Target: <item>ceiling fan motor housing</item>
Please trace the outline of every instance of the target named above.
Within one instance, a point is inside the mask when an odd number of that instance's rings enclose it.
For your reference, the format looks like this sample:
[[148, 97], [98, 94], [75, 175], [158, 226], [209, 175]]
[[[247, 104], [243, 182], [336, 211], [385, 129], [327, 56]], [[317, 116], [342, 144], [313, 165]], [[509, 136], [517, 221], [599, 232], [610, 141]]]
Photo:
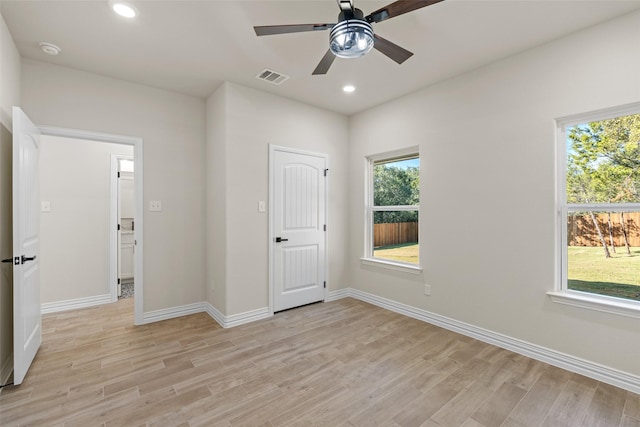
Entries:
[[374, 33], [371, 24], [364, 19], [364, 14], [360, 9], [354, 8], [353, 10], [341, 11], [338, 18], [339, 22], [331, 29], [330, 36], [330, 50], [337, 56], [343, 58], [354, 58], [367, 54], [374, 46]]

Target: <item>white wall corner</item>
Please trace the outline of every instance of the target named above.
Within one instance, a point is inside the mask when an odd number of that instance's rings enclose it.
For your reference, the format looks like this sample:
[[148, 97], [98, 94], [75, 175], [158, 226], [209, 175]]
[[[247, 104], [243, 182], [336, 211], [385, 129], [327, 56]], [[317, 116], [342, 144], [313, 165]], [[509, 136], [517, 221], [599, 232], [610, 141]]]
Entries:
[[90, 307], [113, 302], [111, 294], [107, 294], [93, 296], [60, 301], [41, 304], [41, 314], [47, 314], [70, 310]]
[[[0, 384], [2, 385], [7, 384], [12, 373], [14, 364], [13, 361], [13, 353], [11, 353], [0, 368]], [[0, 388], [0, 393], [2, 390]]]
[[333, 299], [343, 298], [349, 296], [376, 306], [426, 322], [476, 339], [552, 365], [636, 393], [640, 393], [640, 377], [602, 365], [504, 335], [407, 305], [353, 288], [332, 291], [339, 295]]

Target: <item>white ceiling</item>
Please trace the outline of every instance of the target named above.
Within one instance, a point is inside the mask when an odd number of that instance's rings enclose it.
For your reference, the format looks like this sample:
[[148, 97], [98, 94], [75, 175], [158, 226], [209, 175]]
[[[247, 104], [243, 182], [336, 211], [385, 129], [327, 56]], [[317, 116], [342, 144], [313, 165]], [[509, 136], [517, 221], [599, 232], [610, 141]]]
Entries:
[[[607, 20], [640, 9], [640, 0], [448, 0], [374, 25], [375, 32], [416, 54], [400, 66], [375, 50], [363, 57], [351, 60], [337, 59], [326, 76], [312, 76], [311, 73], [328, 48], [328, 31], [257, 37], [251, 27], [258, 25], [336, 22], [338, 8], [335, 0], [207, 0], [191, 1], [131, 0], [141, 14], [132, 21], [111, 13], [106, 0], [65, 1], [53, 0], [0, 0], [0, 10], [22, 56], [125, 80], [205, 98], [224, 81], [230, 81], [345, 114], [352, 114], [450, 77]], [[290, 76], [280, 87], [254, 78], [265, 67]], [[354, 0], [366, 14], [392, 1]], [[44, 54], [38, 47], [39, 42], [49, 42], [62, 47], [62, 53], [55, 57]], [[357, 91], [349, 95], [342, 93], [341, 88], [346, 83], [355, 84]]]

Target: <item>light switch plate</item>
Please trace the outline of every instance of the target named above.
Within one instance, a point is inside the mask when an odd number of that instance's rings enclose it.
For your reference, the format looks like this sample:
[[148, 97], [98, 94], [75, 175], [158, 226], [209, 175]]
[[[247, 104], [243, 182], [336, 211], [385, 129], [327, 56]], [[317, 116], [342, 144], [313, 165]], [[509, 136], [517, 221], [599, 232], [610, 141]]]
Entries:
[[159, 200], [150, 200], [149, 205], [149, 210], [153, 212], [158, 212], [162, 211], [162, 202]]
[[41, 201], [41, 212], [51, 212], [51, 202], [49, 201]]
[[265, 201], [259, 201], [258, 204], [258, 211], [263, 213], [264, 212], [266, 211], [266, 206]]

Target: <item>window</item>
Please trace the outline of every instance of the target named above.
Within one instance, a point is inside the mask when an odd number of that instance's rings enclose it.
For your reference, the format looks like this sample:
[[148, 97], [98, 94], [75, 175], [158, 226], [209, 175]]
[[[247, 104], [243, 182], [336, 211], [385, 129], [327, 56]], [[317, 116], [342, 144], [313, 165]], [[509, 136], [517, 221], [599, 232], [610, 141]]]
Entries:
[[559, 158], [559, 186], [561, 221], [561, 246], [560, 291], [593, 301], [613, 305], [622, 305], [640, 310], [640, 104], [566, 120], [560, 127]]
[[417, 147], [410, 149], [368, 158], [367, 203], [366, 216], [367, 230], [364, 259], [369, 261], [409, 268], [418, 269], [419, 259], [418, 221], [419, 217], [419, 180], [420, 161]]

